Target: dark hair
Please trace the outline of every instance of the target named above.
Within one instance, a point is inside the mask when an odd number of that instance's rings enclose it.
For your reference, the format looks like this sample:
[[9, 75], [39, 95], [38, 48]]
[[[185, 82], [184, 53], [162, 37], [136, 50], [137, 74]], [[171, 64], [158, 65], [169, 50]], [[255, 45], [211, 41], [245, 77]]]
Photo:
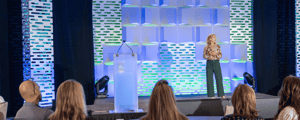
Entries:
[[[296, 110], [297, 114], [300, 115], [300, 103], [299, 104], [300, 98], [300, 78], [299, 78], [295, 76], [289, 75], [291, 76], [287, 76], [283, 81], [283, 89], [281, 93], [281, 96], [279, 104], [279, 108], [276, 115], [275, 114], [274, 119], [277, 119], [280, 113], [285, 107], [290, 106], [294, 108]], [[299, 117], [298, 115], [298, 119], [300, 120], [300, 116]]]
[[149, 110], [146, 116], [141, 119], [142, 120], [161, 120], [159, 119], [166, 120], [188, 120], [188, 118], [180, 113], [177, 108], [176, 105], [175, 95], [174, 94], [171, 86], [168, 85], [168, 81], [164, 80], [161, 80], [157, 82], [152, 92], [150, 99], [149, 106]]

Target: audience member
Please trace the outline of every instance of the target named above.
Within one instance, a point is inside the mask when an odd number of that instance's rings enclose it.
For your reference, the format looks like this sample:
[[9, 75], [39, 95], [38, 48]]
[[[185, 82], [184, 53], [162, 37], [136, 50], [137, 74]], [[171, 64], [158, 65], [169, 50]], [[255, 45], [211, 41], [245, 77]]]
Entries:
[[78, 82], [74, 80], [67, 80], [60, 85], [57, 91], [56, 106], [55, 112], [51, 115], [49, 119], [52, 120], [78, 120], [93, 119], [87, 117], [87, 111], [86, 107], [84, 91], [82, 85]]
[[172, 89], [171, 86], [169, 86], [167, 81], [165, 80], [161, 80], [157, 82], [153, 90], [150, 98], [149, 109], [149, 110], [146, 116], [141, 119], [142, 120], [188, 120], [188, 118], [179, 112], [176, 106], [176, 100]]
[[1, 95], [0, 97], [0, 103], [4, 103], [5, 101], [3, 97]]
[[1, 112], [0, 113], [0, 120], [5, 120], [4, 114]]
[[30, 80], [28, 80], [23, 82], [22, 82], [20, 86], [19, 87], [19, 91], [22, 97], [26, 101], [17, 113], [15, 118], [17, 119], [28, 120], [48, 120], [49, 116], [53, 113], [53, 111], [49, 109], [42, 108], [38, 106], [39, 102], [42, 100], [41, 91], [39, 90], [39, 86], [34, 82]]
[[299, 104], [300, 98], [300, 80], [298, 77], [289, 75], [285, 78], [283, 82], [283, 87], [279, 104], [279, 109], [277, 113], [274, 117], [274, 120], [300, 120], [299, 116], [300, 112], [300, 102]]
[[0, 111], [1, 115], [0, 116], [0, 120], [3, 120], [1, 119], [3, 115], [3, 118], [6, 118], [7, 108], [7, 103], [5, 103], [5, 101], [3, 97], [1, 95], [0, 98]]
[[234, 113], [226, 116], [221, 119], [224, 120], [243, 120], [250, 119], [259, 120], [263, 120], [263, 118], [262, 117], [258, 115], [258, 111], [256, 109], [256, 99], [254, 90], [252, 88], [245, 84], [241, 85], [241, 84], [236, 87], [234, 92], [232, 96], [232, 104], [234, 108]]

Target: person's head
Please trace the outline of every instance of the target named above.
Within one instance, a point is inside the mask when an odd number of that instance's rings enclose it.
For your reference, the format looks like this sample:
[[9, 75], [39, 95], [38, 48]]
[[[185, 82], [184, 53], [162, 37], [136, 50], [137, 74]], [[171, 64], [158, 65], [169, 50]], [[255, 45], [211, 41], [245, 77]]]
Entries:
[[234, 116], [239, 116], [244, 117], [248, 119], [253, 119], [259, 117], [258, 112], [256, 109], [256, 99], [254, 90], [252, 88], [245, 84], [239, 84], [235, 89], [235, 90], [232, 96], [232, 104], [234, 108]]
[[149, 109], [148, 113], [143, 120], [152, 120], [156, 119], [158, 120], [160, 119], [165, 120], [169, 119], [170, 120], [176, 120], [187, 119], [184, 115], [180, 114], [176, 106], [176, 100], [172, 89], [171, 86], [169, 86], [167, 81], [165, 80], [162, 80], [158, 81], [153, 89], [151, 96], [150, 95]]
[[39, 87], [36, 82], [35, 82], [31, 80], [26, 80], [28, 81], [23, 81], [19, 87], [19, 91], [23, 99], [27, 102], [29, 102], [37, 104], [42, 100], [41, 91], [40, 92]]
[[210, 34], [207, 38], [206, 43], [209, 45], [215, 45], [216, 43], [216, 35], [214, 34]]
[[57, 119], [64, 120], [83, 120], [85, 119], [87, 115], [85, 99], [84, 91], [82, 85], [78, 82], [74, 80], [67, 80], [60, 85], [57, 91], [56, 106], [56, 108], [55, 112], [51, 115], [49, 119], [52, 120], [59, 120]]
[[[285, 107], [290, 106], [294, 108], [297, 112], [300, 115], [300, 102], [299, 104], [300, 98], [300, 78], [299, 78], [295, 76], [289, 75], [291, 76], [287, 76], [283, 81], [283, 89], [281, 93], [281, 97], [279, 103], [279, 108], [277, 113], [274, 118], [277, 119], [277, 118], [280, 113]], [[297, 119], [300, 119], [300, 117], [299, 115], [299, 118]]]

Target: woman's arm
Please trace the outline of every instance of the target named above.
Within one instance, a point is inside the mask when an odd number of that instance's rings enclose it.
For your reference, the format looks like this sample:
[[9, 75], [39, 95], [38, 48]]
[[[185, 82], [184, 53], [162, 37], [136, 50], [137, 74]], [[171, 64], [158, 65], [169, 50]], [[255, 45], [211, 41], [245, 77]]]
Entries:
[[219, 44], [218, 46], [217, 53], [216, 54], [218, 59], [222, 58], [222, 54]]
[[207, 45], [206, 47], [205, 45], [203, 53], [203, 57], [204, 59], [208, 59], [209, 58], [209, 54], [207, 49]]
[[279, 114], [277, 120], [297, 120], [296, 117], [297, 115], [295, 114], [297, 114], [294, 108], [288, 107], [284, 108]]

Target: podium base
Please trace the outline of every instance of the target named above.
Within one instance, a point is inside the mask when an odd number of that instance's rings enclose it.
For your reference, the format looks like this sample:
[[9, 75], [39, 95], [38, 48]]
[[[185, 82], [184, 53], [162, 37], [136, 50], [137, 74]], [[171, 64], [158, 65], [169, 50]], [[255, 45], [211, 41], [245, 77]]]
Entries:
[[139, 110], [137, 112], [131, 111], [127, 111], [119, 112], [115, 112], [115, 110], [109, 110], [109, 113], [136, 113], [145, 112], [141, 109], [137, 109]]
[[97, 95], [96, 98], [99, 99], [107, 98], [109, 96], [107, 95]]

